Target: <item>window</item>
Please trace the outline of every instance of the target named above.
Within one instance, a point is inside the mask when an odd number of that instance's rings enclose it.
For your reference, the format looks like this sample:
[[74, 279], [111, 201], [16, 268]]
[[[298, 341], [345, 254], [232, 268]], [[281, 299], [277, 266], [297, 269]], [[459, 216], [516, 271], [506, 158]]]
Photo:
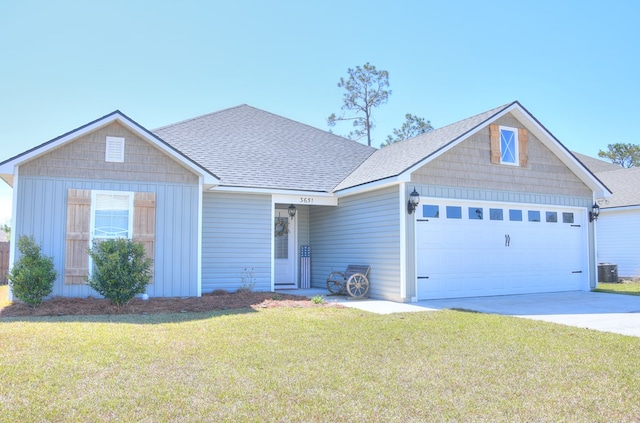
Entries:
[[133, 193], [125, 192], [92, 191], [91, 212], [91, 241], [118, 238], [132, 238], [133, 214]]
[[67, 193], [66, 252], [65, 256], [64, 279], [64, 285], [81, 285], [86, 284], [86, 278], [92, 265], [87, 254], [87, 250], [94, 240], [113, 238], [120, 236], [127, 237], [143, 244], [148, 257], [153, 258], [155, 254], [156, 224], [156, 194], [152, 192], [137, 192], [95, 191], [91, 190], [70, 188]]
[[489, 125], [490, 145], [490, 162], [493, 164], [504, 164], [523, 167], [528, 167], [528, 139], [527, 130], [523, 128], [514, 128], [502, 126], [495, 124]]
[[423, 217], [428, 218], [439, 218], [439, 206], [435, 205], [423, 205]]
[[502, 164], [517, 165], [519, 164], [518, 159], [518, 133], [517, 129], [505, 127], [500, 127], [500, 149], [501, 159], [500, 161]]
[[522, 211], [523, 210], [511, 209], [509, 211], [509, 220], [512, 221], [521, 221], [523, 220]]
[[503, 209], [498, 209], [490, 208], [490, 220], [495, 220], [502, 221], [503, 219]]
[[528, 221], [531, 222], [540, 222], [541, 220], [540, 215], [540, 211], [535, 211], [529, 210], [528, 213]]
[[471, 207], [469, 207], [468, 212], [469, 220], [483, 220], [483, 208]]
[[124, 162], [124, 156], [125, 138], [121, 137], [116, 137], [106, 136], [105, 159], [106, 162]]
[[461, 207], [459, 206], [446, 206], [446, 214], [448, 219], [461, 219], [462, 215]]
[[546, 212], [546, 222], [552, 223], [556, 223], [558, 222], [557, 213], [558, 212]]
[[574, 223], [574, 214], [570, 212], [563, 212], [562, 215], [563, 219], [563, 223], [572, 224]]

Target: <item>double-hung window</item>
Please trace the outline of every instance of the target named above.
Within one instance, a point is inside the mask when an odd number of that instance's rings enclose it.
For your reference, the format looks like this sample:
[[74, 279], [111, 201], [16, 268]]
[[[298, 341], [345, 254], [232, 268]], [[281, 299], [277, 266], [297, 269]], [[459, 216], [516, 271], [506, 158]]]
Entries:
[[131, 239], [133, 235], [133, 207], [134, 193], [128, 192], [92, 191], [91, 230], [91, 242], [117, 238], [126, 238]]

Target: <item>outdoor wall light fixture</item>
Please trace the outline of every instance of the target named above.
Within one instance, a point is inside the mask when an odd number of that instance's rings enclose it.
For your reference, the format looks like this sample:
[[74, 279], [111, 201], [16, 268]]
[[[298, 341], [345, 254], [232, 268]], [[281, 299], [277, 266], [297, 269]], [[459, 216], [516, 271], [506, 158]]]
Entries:
[[288, 208], [288, 213], [292, 220], [295, 217], [296, 213], [296, 208], [292, 203]]
[[413, 191], [410, 193], [407, 208], [408, 206], [408, 213], [411, 214], [415, 211], [418, 205], [420, 200], [420, 196], [419, 194], [414, 187]]
[[598, 204], [596, 203], [594, 203], [590, 212], [589, 213], [589, 221], [592, 222], [597, 220], [599, 216], [600, 212], [600, 208]]

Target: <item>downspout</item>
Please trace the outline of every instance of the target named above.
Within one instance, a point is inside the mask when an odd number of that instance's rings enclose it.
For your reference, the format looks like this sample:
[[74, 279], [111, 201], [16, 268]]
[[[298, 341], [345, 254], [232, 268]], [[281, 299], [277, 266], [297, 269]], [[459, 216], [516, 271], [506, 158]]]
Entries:
[[[592, 235], [593, 249], [592, 259], [590, 269], [590, 273], [589, 284], [591, 290], [597, 288], [598, 281], [597, 264], [597, 237], [596, 224], [597, 220], [592, 220], [594, 221], [590, 222]], [[595, 193], [593, 196], [593, 204], [597, 204], [596, 203]], [[590, 220], [589, 217], [590, 211], [587, 211], [587, 219]]]
[[202, 292], [202, 264], [203, 242], [203, 200], [204, 178], [201, 174], [199, 177], [198, 198], [198, 217], [197, 252], [197, 285], [196, 296], [201, 298]]
[[406, 200], [406, 183], [402, 182], [399, 186], [399, 204], [400, 236], [400, 296], [403, 302], [406, 302], [407, 298], [407, 267], [409, 263], [407, 261], [407, 234]]

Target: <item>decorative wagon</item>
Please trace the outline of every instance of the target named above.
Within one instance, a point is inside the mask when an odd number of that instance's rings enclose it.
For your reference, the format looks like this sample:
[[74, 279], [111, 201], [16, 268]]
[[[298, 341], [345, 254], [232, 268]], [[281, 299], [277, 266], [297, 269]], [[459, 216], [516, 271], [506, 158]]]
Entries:
[[348, 293], [351, 297], [360, 298], [366, 295], [369, 289], [369, 282], [368, 277], [371, 267], [367, 265], [348, 265], [346, 270], [343, 272], [332, 272], [327, 279], [327, 288], [331, 293], [336, 295]]

